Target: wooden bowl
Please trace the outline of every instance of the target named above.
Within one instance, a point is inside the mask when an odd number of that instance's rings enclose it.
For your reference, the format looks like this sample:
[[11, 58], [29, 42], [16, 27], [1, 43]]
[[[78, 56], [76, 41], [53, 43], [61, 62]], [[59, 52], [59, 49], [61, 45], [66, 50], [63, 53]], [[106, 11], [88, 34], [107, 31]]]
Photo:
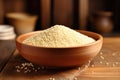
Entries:
[[33, 35], [33, 34], [37, 34], [39, 31], [32, 32], [20, 35], [16, 40], [16, 46], [22, 56], [27, 60], [31, 62], [39, 65], [55, 67], [68, 67], [79, 66], [85, 63], [89, 60], [95, 57], [99, 52], [102, 46], [103, 41], [103, 37], [100, 35], [96, 33], [87, 31], [81, 31], [83, 30], [79, 31], [80, 32], [83, 34], [84, 34], [95, 39], [96, 41], [92, 43], [82, 46], [72, 47], [57, 48], [45, 47], [39, 47], [23, 44], [23, 40], [24, 40], [29, 37]]
[[36, 22], [36, 21], [38, 18], [38, 16], [36, 15], [31, 15], [27, 13], [18, 13], [14, 12], [12, 13], [8, 13], [7, 12], [6, 17], [11, 25], [13, 25], [17, 34], [18, 35], [30, 32], [34, 31], [35, 26]]

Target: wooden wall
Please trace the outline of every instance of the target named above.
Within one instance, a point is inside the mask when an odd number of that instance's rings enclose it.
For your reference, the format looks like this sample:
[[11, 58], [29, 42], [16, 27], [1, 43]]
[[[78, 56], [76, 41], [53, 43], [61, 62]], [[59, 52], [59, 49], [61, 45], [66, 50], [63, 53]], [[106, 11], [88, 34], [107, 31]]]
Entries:
[[120, 31], [120, 28], [118, 27], [120, 24], [119, 25], [120, 18], [119, 14], [120, 12], [119, 8], [120, 2], [119, 0], [0, 0], [0, 13], [1, 11], [0, 18], [0, 24], [5, 24], [6, 22], [4, 20], [5, 14], [11, 12], [26, 12], [32, 14], [36, 14], [40, 17], [39, 18], [36, 24], [36, 30], [41, 29], [45, 29], [53, 25], [57, 24], [61, 24], [69, 27], [75, 29], [83, 29], [88, 30], [90, 29], [86, 26], [91, 26], [89, 25], [88, 24], [89, 20], [89, 16], [93, 14], [95, 12], [100, 10], [111, 11], [114, 13], [114, 17], [113, 19], [115, 26], [114, 25], [114, 30], [116, 30]]
[[58, 24], [64, 25], [69, 27], [71, 28], [78, 29], [82, 28], [80, 29], [85, 29], [86, 25], [86, 20], [88, 13], [88, 0], [0, 0], [1, 1], [0, 4], [2, 4], [1, 7], [1, 13], [0, 18], [1, 16], [0, 22], [1, 24], [5, 23], [4, 19], [5, 15], [6, 14], [10, 12], [26, 12], [32, 14], [37, 14], [39, 17], [39, 19], [37, 23], [37, 29], [45, 29], [53, 25]]

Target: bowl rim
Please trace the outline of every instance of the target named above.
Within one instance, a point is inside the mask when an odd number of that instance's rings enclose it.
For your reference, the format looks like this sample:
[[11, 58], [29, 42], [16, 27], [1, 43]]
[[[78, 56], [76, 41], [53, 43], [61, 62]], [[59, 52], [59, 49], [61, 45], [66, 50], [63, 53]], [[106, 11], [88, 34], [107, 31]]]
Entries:
[[[63, 49], [63, 48], [65, 49], [66, 48], [67, 49], [67, 48], [80, 48], [80, 47], [86, 47], [95, 44], [99, 43], [100, 41], [103, 41], [103, 36], [97, 33], [91, 31], [86, 31], [86, 30], [74, 30], [81, 33], [84, 34], [84, 32], [86, 32], [91, 34], [95, 34], [96, 36], [98, 36], [98, 39], [97, 40], [95, 38], [92, 37], [93, 39], [95, 39], [95, 42], [93, 42], [85, 45], [80, 45], [80, 46], [72, 46], [72, 47], [41, 47], [41, 46], [33, 46], [33, 45], [28, 45], [28, 44], [26, 44], [21, 41], [20, 41], [21, 38], [26, 35], [32, 35], [32, 34], [35, 34], [38, 33], [44, 30], [34, 31], [33, 32], [28, 32], [28, 33], [22, 34], [18, 36], [16, 39], [16, 43], [18, 43], [25, 46], [34, 47], [34, 48], [46, 48], [46, 49]], [[89, 36], [90, 38], [91, 36]], [[87, 36], [88, 36], [88, 35]]]

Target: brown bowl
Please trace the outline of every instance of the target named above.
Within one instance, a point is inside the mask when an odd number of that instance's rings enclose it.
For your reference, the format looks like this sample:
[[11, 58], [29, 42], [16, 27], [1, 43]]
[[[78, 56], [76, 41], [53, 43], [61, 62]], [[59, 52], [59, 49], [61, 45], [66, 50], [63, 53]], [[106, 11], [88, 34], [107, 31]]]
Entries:
[[33, 35], [34, 34], [36, 34], [41, 31], [38, 31], [32, 32], [20, 35], [16, 40], [16, 46], [22, 56], [27, 60], [33, 63], [40, 65], [56, 67], [68, 67], [77, 66], [81, 65], [85, 63], [89, 60], [96, 56], [99, 52], [102, 46], [103, 41], [103, 37], [102, 36], [98, 34], [93, 32], [85, 31], [79, 30], [81, 31], [77, 31], [79, 32], [95, 39], [96, 41], [92, 43], [82, 46], [72, 47], [56, 48], [43, 47], [39, 47], [23, 44], [23, 40], [24, 40], [29, 37]]

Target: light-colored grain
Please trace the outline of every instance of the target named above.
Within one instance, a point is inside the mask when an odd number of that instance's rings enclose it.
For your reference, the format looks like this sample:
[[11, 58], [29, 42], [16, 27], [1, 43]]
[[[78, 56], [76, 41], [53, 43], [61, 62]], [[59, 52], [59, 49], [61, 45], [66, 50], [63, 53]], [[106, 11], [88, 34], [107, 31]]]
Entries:
[[92, 38], [78, 32], [74, 30], [69, 28], [62, 25], [56, 25], [52, 27], [42, 31], [39, 31], [41, 32], [37, 34], [30, 37], [23, 41], [24, 44], [33, 45], [33, 46], [46, 47], [71, 47], [80, 46], [94, 42], [96, 41]]
[[99, 57], [103, 60], [104, 60], [104, 57], [102, 56]]

